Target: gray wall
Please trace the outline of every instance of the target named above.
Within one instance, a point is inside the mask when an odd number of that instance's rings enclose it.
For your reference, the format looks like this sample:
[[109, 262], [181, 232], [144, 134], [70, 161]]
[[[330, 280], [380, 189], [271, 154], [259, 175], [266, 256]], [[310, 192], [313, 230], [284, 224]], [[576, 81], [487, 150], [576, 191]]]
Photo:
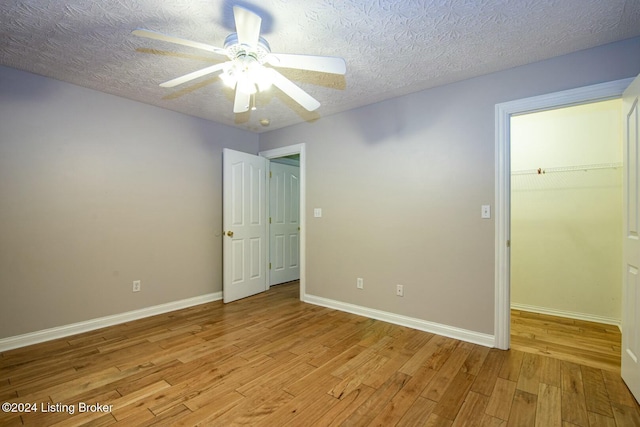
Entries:
[[[257, 153], [258, 136], [251, 133], [0, 66], [0, 338], [12, 336], [221, 291], [221, 176], [221, 151], [224, 146]], [[142, 292], [132, 293], [132, 280], [142, 280]]]
[[[494, 107], [498, 103], [634, 76], [640, 73], [640, 37], [400, 97], [307, 123], [260, 134], [260, 149], [264, 150], [303, 142], [307, 144], [307, 293], [322, 297], [492, 335], [494, 327], [494, 221], [480, 219], [481, 204], [494, 204]], [[395, 297], [395, 284], [404, 284], [404, 298]], [[313, 207], [323, 208], [323, 218], [313, 218]], [[364, 277], [364, 290], [356, 289], [356, 277]]]

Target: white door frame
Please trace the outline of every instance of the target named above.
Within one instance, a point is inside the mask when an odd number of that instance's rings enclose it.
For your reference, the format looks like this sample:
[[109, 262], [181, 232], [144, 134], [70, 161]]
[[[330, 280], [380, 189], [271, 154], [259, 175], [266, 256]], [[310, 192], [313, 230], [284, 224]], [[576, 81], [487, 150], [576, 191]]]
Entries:
[[[260, 156], [270, 159], [298, 154], [300, 163], [300, 199], [299, 203], [300, 215], [300, 243], [299, 247], [300, 265], [300, 298], [303, 302], [306, 294], [306, 210], [306, 148], [304, 143], [258, 152]], [[267, 255], [266, 265], [268, 265], [270, 255], [268, 250]], [[269, 199], [269, 194], [267, 194], [267, 204]], [[268, 277], [267, 288], [269, 283], [270, 277]], [[269, 240], [266, 245], [270, 245]]]
[[496, 208], [495, 239], [495, 292], [494, 347], [505, 350], [510, 349], [510, 250], [509, 246], [511, 222], [510, 205], [510, 178], [511, 174], [510, 165], [510, 117], [516, 115], [621, 97], [623, 92], [634, 79], [628, 78], [549, 94], [502, 103], [495, 106], [495, 204]]

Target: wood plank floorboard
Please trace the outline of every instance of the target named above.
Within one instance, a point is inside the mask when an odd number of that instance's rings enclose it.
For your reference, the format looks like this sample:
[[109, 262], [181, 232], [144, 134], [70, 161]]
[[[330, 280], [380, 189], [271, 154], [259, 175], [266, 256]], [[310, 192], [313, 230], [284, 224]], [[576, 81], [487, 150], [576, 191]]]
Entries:
[[[15, 404], [16, 411], [0, 411], [0, 425], [64, 426], [78, 425], [171, 426], [178, 425], [327, 426], [332, 425], [421, 426], [640, 426], [640, 407], [621, 380], [611, 348], [616, 348], [614, 328], [561, 320], [557, 324], [535, 315], [514, 316], [514, 348], [505, 352], [300, 302], [298, 282], [273, 287], [267, 292], [226, 305], [219, 301], [0, 353], [0, 403]], [[562, 356], [572, 348], [579, 350], [573, 356]], [[536, 349], [533, 341], [544, 341], [543, 348]], [[99, 411], [81, 406], [100, 404]], [[584, 330], [580, 337], [569, 339]]]
[[511, 349], [548, 356], [565, 361], [620, 373], [621, 353], [621, 333], [617, 326], [603, 324], [517, 310], [511, 310]]

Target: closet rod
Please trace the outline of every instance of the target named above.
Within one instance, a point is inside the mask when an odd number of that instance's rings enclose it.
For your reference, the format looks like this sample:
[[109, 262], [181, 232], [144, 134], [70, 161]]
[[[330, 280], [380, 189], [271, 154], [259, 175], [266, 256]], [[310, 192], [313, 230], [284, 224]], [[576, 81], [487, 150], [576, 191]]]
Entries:
[[586, 171], [602, 169], [614, 169], [621, 168], [624, 164], [620, 162], [618, 163], [611, 163], [599, 164], [583, 165], [562, 167], [546, 168], [542, 168], [527, 170], [517, 171], [513, 171], [510, 175], [526, 175], [537, 174], [541, 175], [543, 174], [559, 172]]

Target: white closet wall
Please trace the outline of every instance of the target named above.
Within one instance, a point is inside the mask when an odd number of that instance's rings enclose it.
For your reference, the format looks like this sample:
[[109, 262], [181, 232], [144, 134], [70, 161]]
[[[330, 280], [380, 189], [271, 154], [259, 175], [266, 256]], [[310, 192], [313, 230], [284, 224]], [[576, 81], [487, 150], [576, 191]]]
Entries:
[[620, 322], [621, 314], [622, 216], [622, 144], [620, 99], [513, 117], [511, 124], [512, 157], [511, 294], [512, 307], [612, 323]]

